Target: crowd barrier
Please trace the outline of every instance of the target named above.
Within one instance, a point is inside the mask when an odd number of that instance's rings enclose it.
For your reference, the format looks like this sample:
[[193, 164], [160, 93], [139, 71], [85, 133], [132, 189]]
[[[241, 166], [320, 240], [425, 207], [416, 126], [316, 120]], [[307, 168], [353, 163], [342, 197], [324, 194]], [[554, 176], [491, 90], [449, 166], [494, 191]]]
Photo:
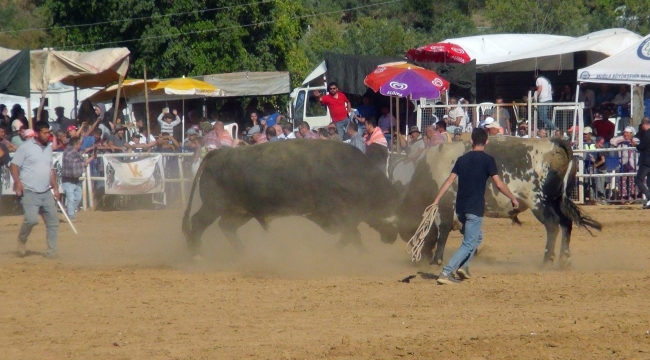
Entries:
[[[159, 194], [163, 197], [163, 202], [170, 190], [168, 184], [180, 184], [179, 189], [181, 203], [186, 204], [187, 184], [192, 182], [194, 178], [189, 161], [182, 161], [185, 159], [190, 160], [194, 155], [190, 153], [116, 153], [114, 154], [97, 154], [97, 158], [87, 167], [84, 175], [80, 178], [82, 186], [83, 197], [80, 205], [82, 210], [93, 210], [96, 205], [95, 196], [100, 189], [103, 196], [110, 196], [119, 199], [119, 203], [124, 203], [133, 195], [142, 195], [151, 194], [155, 196]], [[13, 188], [13, 183], [8, 166], [0, 167], [0, 195], [15, 195]], [[54, 153], [53, 165], [60, 193], [64, 194], [61, 185], [61, 173], [62, 153]]]

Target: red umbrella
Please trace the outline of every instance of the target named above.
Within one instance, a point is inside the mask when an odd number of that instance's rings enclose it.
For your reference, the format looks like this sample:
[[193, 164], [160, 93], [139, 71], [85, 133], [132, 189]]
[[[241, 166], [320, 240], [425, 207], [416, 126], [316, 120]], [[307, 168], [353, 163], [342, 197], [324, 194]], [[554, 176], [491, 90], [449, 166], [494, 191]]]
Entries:
[[417, 48], [411, 49], [407, 51], [407, 58], [413, 61], [422, 62], [453, 63], [467, 63], [471, 60], [469, 55], [467, 53], [461, 46], [451, 43], [436, 43]]
[[441, 92], [449, 88], [449, 82], [442, 78], [436, 72], [403, 62], [397, 62], [380, 65], [370, 74], [364, 79], [364, 83], [375, 91], [385, 95], [392, 96], [418, 98], [422, 97], [429, 98], [437, 98]]

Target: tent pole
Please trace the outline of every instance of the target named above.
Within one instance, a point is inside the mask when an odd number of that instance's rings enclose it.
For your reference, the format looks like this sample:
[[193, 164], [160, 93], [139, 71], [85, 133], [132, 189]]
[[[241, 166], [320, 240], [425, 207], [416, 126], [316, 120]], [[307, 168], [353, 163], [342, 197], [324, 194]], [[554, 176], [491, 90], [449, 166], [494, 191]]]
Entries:
[[116, 125], [117, 116], [119, 109], [120, 98], [122, 85], [124, 78], [123, 74], [122, 76], [121, 74], [118, 81], [118, 85], [115, 103], [112, 105], [116, 107], [113, 110], [113, 117], [112, 122], [115, 127]]
[[[183, 152], [183, 147], [185, 132], [185, 115], [184, 100], [184, 96], [182, 96], [182, 121], [181, 126], [182, 126], [181, 130], [182, 134], [181, 143], [181, 152]], [[171, 134], [172, 136], [174, 135], [172, 134]], [[182, 182], [181, 185], [183, 185]]]
[[74, 115], [75, 123], [79, 124], [78, 109], [79, 102], [78, 101], [78, 92], [77, 79], [75, 79], [74, 82], [74, 111], [75, 117]]
[[150, 118], [149, 109], [148, 94], [148, 90], [147, 75], [146, 64], [144, 67], [144, 84], [145, 104], [145, 108], [146, 114], [145, 118], [146, 120], [147, 130], [146, 143], [149, 144], [149, 140], [151, 135], [150, 128]]
[[[396, 120], [395, 139], [399, 138], [400, 134], [400, 116], [399, 105], [400, 97], [396, 97]], [[392, 144], [393, 138], [392, 136], [391, 138], [391, 149], [393, 148]], [[397, 145], [395, 151], [397, 151], [398, 147]], [[392, 124], [391, 127], [392, 129]]]
[[31, 130], [32, 126], [32, 120], [31, 101], [31, 97], [27, 97], [27, 110], [28, 126]]

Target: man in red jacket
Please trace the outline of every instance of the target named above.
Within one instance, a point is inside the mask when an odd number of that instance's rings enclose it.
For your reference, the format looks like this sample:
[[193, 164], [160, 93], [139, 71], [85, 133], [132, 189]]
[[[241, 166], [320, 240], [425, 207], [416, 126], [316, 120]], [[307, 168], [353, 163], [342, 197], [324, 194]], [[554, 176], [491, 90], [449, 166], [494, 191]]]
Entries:
[[350, 103], [344, 93], [339, 92], [337, 82], [331, 82], [328, 86], [328, 94], [323, 95], [317, 90], [314, 91], [314, 95], [319, 98], [321, 104], [328, 107], [332, 121], [335, 124], [338, 135], [344, 138], [346, 128], [349, 122], [349, 114], [352, 112]]

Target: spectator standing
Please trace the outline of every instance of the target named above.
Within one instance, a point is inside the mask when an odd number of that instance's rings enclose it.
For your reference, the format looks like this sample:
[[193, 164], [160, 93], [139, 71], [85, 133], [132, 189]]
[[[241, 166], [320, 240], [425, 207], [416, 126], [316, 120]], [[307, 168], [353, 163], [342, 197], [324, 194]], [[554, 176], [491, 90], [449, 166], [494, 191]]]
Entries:
[[572, 90], [570, 84], [569, 86], [568, 84], [564, 86], [562, 91], [558, 100], [560, 100], [557, 102], [575, 102], [575, 97]]
[[617, 113], [620, 118], [620, 126], [624, 127], [628, 126], [630, 119], [630, 112], [631, 96], [628, 90], [627, 85], [621, 85], [619, 89], [619, 93], [614, 98], [613, 103], [617, 108]]
[[598, 108], [602, 108], [609, 107], [613, 105], [612, 101], [614, 100], [614, 96], [610, 90], [609, 85], [603, 83], [600, 87], [600, 92], [596, 95], [595, 100], [595, 106]]
[[[36, 136], [23, 144], [16, 152], [11, 162], [10, 169], [15, 185], [15, 193], [20, 199], [24, 213], [24, 219], [18, 235], [18, 255], [22, 257], [26, 255], [26, 243], [33, 227], [37, 225], [39, 212], [41, 212], [46, 226], [46, 232], [47, 248], [46, 257], [51, 258], [55, 257], [58, 249], [57, 242], [57, 234], [59, 221], [55, 201], [60, 198], [52, 158], [52, 149], [49, 144], [50, 130], [47, 122], [40, 121], [35, 124]], [[55, 194], [53, 198], [51, 191]]]
[[[625, 128], [622, 136], [615, 137], [610, 140], [610, 145], [614, 147], [621, 147], [628, 148], [637, 146], [639, 143], [639, 139], [634, 137], [635, 133], [634, 127], [629, 126]], [[618, 153], [621, 160], [621, 171], [624, 173], [637, 173], [637, 167], [634, 150], [623, 150]], [[621, 177], [621, 192], [622, 194], [621, 199], [625, 202], [633, 200], [636, 196], [637, 193], [633, 177]]]
[[486, 184], [490, 177], [498, 189], [511, 200], [513, 208], [517, 209], [519, 205], [518, 201], [498, 175], [495, 159], [483, 151], [488, 142], [488, 135], [484, 129], [474, 129], [471, 137], [472, 151], [458, 158], [448, 178], [440, 188], [432, 205], [437, 205], [440, 200], [457, 178], [458, 180], [458, 187], [455, 206], [456, 214], [462, 225], [463, 240], [460, 248], [452, 257], [442, 271], [437, 280], [438, 284], [449, 284], [460, 283], [452, 276], [455, 271], [461, 279], [470, 279], [469, 266], [471, 260], [483, 238], [481, 229], [484, 212]]
[[349, 122], [349, 115], [351, 111], [351, 106], [349, 101], [345, 94], [339, 91], [337, 82], [331, 82], [328, 86], [328, 94], [323, 95], [317, 90], [314, 91], [314, 95], [320, 100], [321, 104], [328, 107], [332, 121], [336, 126], [337, 132], [342, 138], [345, 133], [345, 129]]
[[610, 120], [605, 118], [599, 113], [594, 113], [594, 120], [590, 127], [594, 130], [597, 135], [604, 138], [605, 142], [609, 143], [614, 135], [615, 131], [615, 125]]
[[84, 174], [86, 166], [94, 160], [94, 155], [84, 161], [80, 153], [81, 145], [80, 138], [75, 137], [70, 140], [66, 149], [63, 154], [61, 174], [62, 187], [66, 197], [66, 211], [69, 218], [73, 221], [76, 219], [75, 212], [82, 198], [82, 186], [79, 178]]
[[125, 138], [125, 134], [126, 128], [121, 126], [115, 129], [115, 134], [109, 138], [108, 143], [108, 147], [114, 152], [122, 152], [129, 148]]
[[11, 132], [11, 120], [9, 116], [8, 115], [8, 111], [7, 107], [3, 104], [0, 104], [0, 128], [4, 129], [6, 134], [12, 133]]
[[361, 135], [358, 131], [358, 124], [354, 123], [350, 123], [347, 128], [347, 132], [349, 139], [349, 144], [355, 147], [361, 151], [361, 152], [365, 153], [366, 149], [366, 145]]
[[358, 132], [362, 137], [365, 132], [365, 125], [366, 119], [371, 118], [376, 119], [376, 110], [372, 103], [372, 99], [370, 95], [367, 94], [362, 97], [362, 104], [358, 106], [356, 110], [357, 114], [355, 114], [355, 119], [358, 125]]
[[460, 127], [465, 132], [467, 128], [467, 117], [464, 110], [459, 106], [457, 98], [453, 97], [450, 97], [449, 102], [450, 105], [457, 105], [448, 109], [447, 128], [450, 132]]
[[55, 111], [56, 118], [53, 123], [59, 128], [55, 130], [52, 126], [51, 131], [55, 131], [59, 129], [67, 129], [71, 126], [75, 126], [76, 122], [64, 116], [64, 107], [59, 106], [54, 109]]
[[584, 122], [584, 126], [590, 126], [593, 120], [593, 111], [596, 104], [596, 97], [595, 92], [587, 87], [587, 83], [582, 82], [584, 83], [580, 83], [580, 90], [578, 98], [578, 102], [584, 103], [584, 117], [583, 115]]
[[171, 134], [173, 134], [175, 127], [181, 123], [181, 120], [176, 109], [174, 109], [170, 114], [168, 108], [164, 108], [162, 113], [158, 116], [157, 120], [160, 128], [161, 133], [164, 132]]
[[512, 130], [510, 120], [511, 120], [509, 111], [503, 106], [503, 98], [498, 96], [495, 100], [498, 110], [495, 115], [496, 116], [496, 120], [499, 124], [500, 128], [504, 129], [503, 135], [510, 135]]
[[[536, 85], [536, 89], [535, 93], [533, 97], [535, 102], [543, 104], [544, 103], [552, 103], [552, 86], [550, 81], [546, 77], [539, 75], [537, 71], [535, 73]], [[544, 123], [546, 128], [550, 130], [555, 130], [556, 126], [552, 123], [551, 118], [551, 105], [537, 105], [538, 112], [538, 116], [540, 120]]]
[[639, 136], [640, 142], [636, 147], [639, 152], [638, 171], [635, 179], [635, 183], [645, 197], [646, 202], [643, 206], [643, 209], [650, 209], [650, 192], [647, 181], [650, 176], [650, 118], [644, 117], [640, 125], [641, 130]]

